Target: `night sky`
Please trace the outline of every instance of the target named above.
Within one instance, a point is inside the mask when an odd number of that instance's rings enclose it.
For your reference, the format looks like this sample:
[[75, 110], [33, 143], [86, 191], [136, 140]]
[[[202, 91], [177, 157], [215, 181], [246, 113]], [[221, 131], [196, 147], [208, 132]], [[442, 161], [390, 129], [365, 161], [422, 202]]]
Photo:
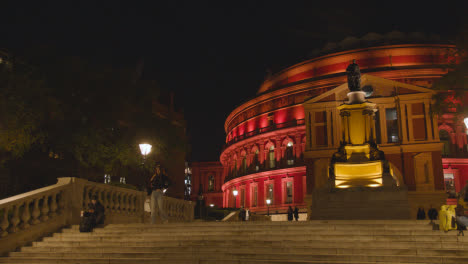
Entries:
[[0, 20], [0, 47], [20, 56], [28, 50], [42, 46], [52, 47], [58, 54], [80, 56], [117, 65], [132, 66], [143, 60], [145, 78], [155, 79], [161, 88], [175, 92], [177, 106], [183, 108], [188, 125], [188, 133], [192, 146], [191, 161], [217, 161], [225, 139], [224, 120], [234, 108], [255, 95], [268, 70], [274, 72], [308, 58], [307, 54], [314, 49], [323, 47], [327, 42], [338, 42], [348, 36], [360, 37], [370, 32], [384, 34], [392, 31], [434, 33], [445, 39], [453, 39], [460, 28], [463, 16], [467, 16], [468, 1], [440, 1], [434, 6], [432, 1], [347, 1], [345, 5], [337, 1], [203, 1], [129, 1], [123, 2], [111, 1], [2, 1]]

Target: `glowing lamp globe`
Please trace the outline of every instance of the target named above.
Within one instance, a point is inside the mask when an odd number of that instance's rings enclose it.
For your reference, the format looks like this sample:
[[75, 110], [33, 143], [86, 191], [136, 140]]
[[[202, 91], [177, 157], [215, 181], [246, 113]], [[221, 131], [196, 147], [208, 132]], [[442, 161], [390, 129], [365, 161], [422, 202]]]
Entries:
[[270, 205], [271, 204], [271, 200], [269, 199], [266, 200], [267, 205]]
[[236, 196], [238, 195], [238, 191], [237, 190], [233, 190], [233, 195]]
[[150, 144], [146, 144], [146, 143], [144, 144], [139, 144], [139, 145], [141, 152], [142, 155], [145, 156], [151, 152], [151, 150], [152, 146]]
[[468, 128], [468, 117], [466, 117], [465, 119], [464, 117], [464, 122], [466, 127]]

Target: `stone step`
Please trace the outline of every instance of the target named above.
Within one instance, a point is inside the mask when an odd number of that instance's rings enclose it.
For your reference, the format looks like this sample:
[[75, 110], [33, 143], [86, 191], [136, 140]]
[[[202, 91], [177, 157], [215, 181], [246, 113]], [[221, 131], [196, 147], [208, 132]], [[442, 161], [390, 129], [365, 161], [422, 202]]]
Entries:
[[160, 241], [207, 240], [219, 241], [232, 240], [243, 241], [252, 239], [270, 241], [276, 241], [293, 240], [298, 241], [317, 240], [340, 241], [409, 241], [420, 242], [424, 241], [429, 242], [433, 241], [452, 242], [468, 242], [468, 237], [458, 236], [455, 234], [451, 236], [444, 235], [440, 236], [430, 235], [360, 235], [343, 235], [327, 234], [319, 235], [315, 234], [300, 236], [296, 235], [284, 234], [265, 235], [259, 234], [245, 234], [241, 236], [237, 235], [223, 235], [225, 236], [207, 234], [201, 235], [177, 234], [170, 236], [164, 236], [156, 234], [136, 234], [125, 236], [97, 236], [99, 235], [69, 237], [69, 236], [62, 237], [58, 235], [56, 236], [43, 238], [43, 241], [82, 242], [95, 241], [118, 242], [125, 242], [152, 241], [156, 242]]
[[215, 222], [182, 222], [163, 224], [148, 224], [140, 223], [118, 224], [109, 224], [108, 227], [117, 226], [121, 227], [144, 226], [169, 226], [173, 225], [188, 226], [210, 226], [214, 225], [218, 226], [223, 225], [258, 225], [262, 226], [267, 225], [288, 225], [293, 223], [299, 225], [306, 225], [329, 224], [334, 224], [338, 225], [342, 224], [346, 225], [353, 224], [378, 225], [378, 224], [393, 225], [425, 224], [429, 223], [429, 220], [313, 220], [309, 221], [292, 221], [288, 222], [286, 221], [264, 222], [223, 222], [219, 221]]
[[160, 258], [146, 258], [142, 257], [134, 258], [125, 258], [121, 257], [115, 258], [92, 258], [82, 257], [78, 258], [68, 257], [45, 258], [35, 257], [18, 257], [0, 258], [0, 263], [75, 263], [73, 264], [84, 263], [88, 264], [93, 263], [129, 263], [168, 263], [168, 260], [176, 261], [177, 260], [186, 260], [192, 262], [196, 259], [216, 260], [223, 264], [225, 260], [237, 260], [242, 263], [245, 263], [244, 260], [252, 261], [257, 260], [266, 260], [289, 261], [293, 260], [302, 261], [338, 261], [371, 262], [379, 263], [380, 262], [398, 262], [421, 263], [468, 263], [468, 257], [438, 256], [423, 256], [371, 255], [339, 255], [317, 254], [304, 254], [272, 253], [265, 254], [253, 253], [244, 253], [240, 254], [230, 253], [219, 253], [214, 256], [197, 256], [192, 254], [182, 255], [177, 255], [173, 253], [167, 253], [165, 254], [159, 254]]
[[124, 258], [135, 258], [139, 257], [146, 258], [159, 258], [161, 254], [173, 253], [177, 255], [192, 254], [196, 254], [208, 256], [212, 254], [224, 253], [243, 254], [250, 254], [254, 253], [261, 254], [267, 254], [271, 252], [278, 253], [301, 254], [317, 254], [340, 255], [396, 255], [419, 256], [459, 256], [468, 257], [468, 251], [464, 250], [432, 249], [415, 249], [403, 248], [399, 249], [377, 248], [323, 248], [301, 247], [288, 248], [282, 247], [183, 247], [139, 247], [134, 247], [130, 249], [124, 248], [116, 248], [112, 249], [106, 248], [81, 248], [80, 250], [68, 251], [56, 251], [50, 252], [33, 251], [11, 252], [10, 257], [41, 257], [62, 258], [66, 257], [75, 258], [79, 257], [98, 258], [106, 257], [111, 258], [123, 257]]
[[[303, 227], [305, 228], [297, 227], [280, 227], [282, 228], [274, 227], [234, 227], [218, 228], [214, 227], [208, 228], [166, 228], [162, 227], [156, 228], [157, 227], [135, 228], [122, 228], [118, 229], [116, 228], [112, 229], [107, 227], [103, 228], [96, 228], [92, 233], [149, 233], [153, 232], [158, 233], [165, 233], [169, 232], [174, 233], [180, 233], [213, 231], [221, 232], [238, 231], [253, 232], [264, 231], [283, 232], [294, 231], [298, 232], [315, 231], [354, 231], [359, 230], [370, 231], [433, 231], [432, 226], [426, 225], [419, 225], [417, 226], [404, 226], [400, 227], [392, 226], [364, 226], [360, 227], [350, 226], [343, 226]], [[79, 231], [74, 229], [63, 229], [61, 233], [79, 233]]]
[[[268, 235], [281, 234], [282, 232], [275, 230], [235, 230], [219, 231], [215, 229], [213, 230], [209, 230], [203, 231], [193, 230], [189, 232], [185, 232], [177, 230], [162, 230], [159, 232], [154, 231], [150, 232], [146, 231], [137, 232], [117, 231], [107, 232], [100, 230], [95, 230], [95, 232], [86, 233], [74, 232], [55, 233], [53, 237], [104, 237], [133, 236], [136, 234], [155, 235], [162, 236], [187, 235], [201, 235], [205, 234], [214, 235]], [[288, 230], [288, 235], [321, 235], [325, 234], [342, 235], [410, 235], [417, 236], [421, 235], [444, 236], [453, 236], [453, 233], [438, 231], [440, 230], [348, 230]]]
[[416, 248], [439, 249], [468, 249], [468, 243], [456, 242], [443, 242], [437, 241], [423, 242], [401, 241], [397, 242], [385, 241], [353, 241], [352, 243], [345, 241], [304, 240], [300, 241], [276, 241], [254, 240], [243, 240], [231, 240], [227, 241], [219, 240], [206, 240], [164, 241], [164, 243], [147, 241], [133, 242], [126, 241], [120, 242], [103, 242], [99, 241], [77, 242], [76, 241], [70, 242], [53, 241], [37, 242], [33, 242], [33, 247], [26, 247], [23, 249], [36, 248], [66, 248], [71, 249], [79, 247], [96, 247], [100, 248], [115, 247], [143, 247], [147, 246], [151, 247], [172, 246], [203, 246], [207, 247], [226, 246], [235, 247], [240, 245], [244, 245], [253, 247], [257, 246], [266, 247], [300, 247], [302, 246], [328, 248], [326, 247], [351, 248], [357, 247], [392, 248], [396, 249], [401, 248]]
[[[289, 264], [293, 263], [300, 264], [373, 264], [377, 263], [382, 264], [413, 264], [408, 262], [394, 262], [378, 261], [380, 262], [372, 261], [368, 262], [364, 261], [356, 261], [350, 260], [344, 261], [322, 260], [315, 261], [311, 260], [275, 260], [271, 259], [265, 260], [256, 260], [246, 259], [236, 260], [226, 259], [222, 260], [216, 259], [200, 259], [196, 258], [188, 259], [173, 259], [161, 260], [156, 259], [148, 260], [144, 263], [151, 264], [218, 264], [220, 263], [227, 264]], [[94, 264], [136, 264], [131, 260], [109, 259], [102, 260], [102, 259], [80, 259], [79, 261], [74, 260], [70, 262], [62, 262], [59, 260], [55, 260], [51, 263], [66, 263], [81, 264], [79, 263]], [[0, 263], [26, 263], [31, 264], [50, 263], [52, 262], [39, 262], [42, 260], [34, 259], [24, 259], [2, 260], [0, 257]]]

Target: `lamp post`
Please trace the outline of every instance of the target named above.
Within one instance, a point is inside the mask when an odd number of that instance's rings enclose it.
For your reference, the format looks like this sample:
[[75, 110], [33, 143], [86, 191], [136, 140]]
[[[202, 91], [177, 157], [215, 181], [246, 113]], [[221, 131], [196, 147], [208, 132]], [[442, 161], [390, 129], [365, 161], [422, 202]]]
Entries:
[[267, 216], [269, 216], [269, 207], [271, 203], [271, 199], [266, 199], [267, 207]]
[[[141, 153], [143, 157], [143, 160], [142, 165], [144, 171], [144, 169], [145, 163], [147, 155], [151, 152], [152, 145], [145, 143], [141, 143], [143, 144], [139, 144], [139, 146]], [[146, 177], [146, 172], [144, 176]]]
[[141, 153], [143, 156], [143, 164], [145, 161], [147, 156], [151, 151], [152, 145], [145, 143], [141, 143], [143, 144], [139, 144], [139, 146]]
[[235, 201], [234, 208], [236, 208], [237, 200], [238, 191], [235, 189], [233, 191], [234, 198], [235, 196]]

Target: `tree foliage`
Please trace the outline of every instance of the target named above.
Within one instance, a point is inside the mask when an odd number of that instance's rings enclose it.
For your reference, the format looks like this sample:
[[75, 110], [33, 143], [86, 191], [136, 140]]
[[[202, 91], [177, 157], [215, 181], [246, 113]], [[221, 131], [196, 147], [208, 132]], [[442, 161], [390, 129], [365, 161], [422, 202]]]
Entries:
[[110, 173], [123, 173], [141, 165], [142, 158], [137, 145], [143, 141], [153, 144], [153, 153], [147, 157], [151, 161], [168, 157], [174, 149], [185, 153], [186, 145], [185, 132], [184, 128], [173, 124], [170, 118], [161, 118], [153, 112], [153, 103], [160, 100], [161, 91], [153, 81], [141, 80], [137, 70], [130, 68], [118, 68], [90, 62], [80, 58], [68, 57], [64, 58], [41, 60], [48, 61], [27, 70], [22, 69], [13, 62], [13, 67], [2, 67], [0, 74], [0, 153], [3, 161], [21, 158], [24, 154], [33, 149], [38, 149], [45, 155], [61, 159], [72, 159], [82, 166]]
[[451, 60], [451, 65], [448, 65], [449, 69], [449, 72], [433, 84], [432, 88], [439, 92], [434, 96], [435, 102], [434, 109], [436, 113], [440, 114], [449, 111], [454, 112], [464, 117], [468, 116], [468, 23], [461, 31], [456, 40], [456, 47], [451, 53], [447, 54]]

